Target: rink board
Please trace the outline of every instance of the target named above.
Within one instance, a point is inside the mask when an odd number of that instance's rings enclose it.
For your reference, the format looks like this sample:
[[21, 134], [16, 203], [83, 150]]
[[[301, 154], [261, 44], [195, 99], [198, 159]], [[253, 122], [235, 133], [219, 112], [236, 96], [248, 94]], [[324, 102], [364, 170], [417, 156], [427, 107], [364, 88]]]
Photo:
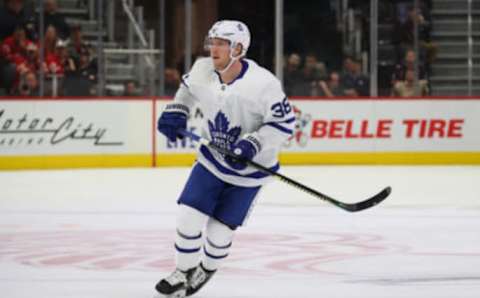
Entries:
[[0, 169], [47, 168], [127, 167], [138, 166], [150, 166], [154, 157], [153, 122], [153, 99], [120, 100], [116, 99], [97, 99], [69, 98], [67, 99], [36, 99], [32, 100], [20, 99], [0, 100]]
[[[294, 136], [286, 142], [280, 156], [281, 163], [289, 164], [480, 164], [480, 135], [477, 131], [480, 127], [480, 98], [362, 99], [341, 98], [337, 99], [295, 99], [291, 100], [297, 119]], [[195, 159], [195, 144], [188, 139], [172, 143], [156, 132], [156, 119], [169, 101], [165, 99], [147, 98], [113, 98], [13, 99], [1, 98], [0, 103], [0, 169], [54, 168], [174, 166], [191, 165]], [[203, 115], [200, 109], [194, 108], [189, 123], [189, 130], [199, 133]]]
[[[470, 98], [454, 99], [450, 98], [396, 99], [311, 99], [291, 99], [297, 119], [294, 135], [284, 146], [280, 157], [281, 163], [294, 165], [305, 164], [386, 164], [390, 165], [401, 164], [480, 164], [480, 136], [477, 131], [480, 127], [480, 99]], [[158, 151], [157, 164], [170, 166], [191, 164], [196, 156], [186, 154], [194, 151], [194, 144], [188, 140], [172, 143], [160, 137], [157, 145]], [[195, 109], [189, 122], [189, 129], [199, 134], [202, 112]], [[166, 102], [159, 102], [158, 113], [160, 113]]]

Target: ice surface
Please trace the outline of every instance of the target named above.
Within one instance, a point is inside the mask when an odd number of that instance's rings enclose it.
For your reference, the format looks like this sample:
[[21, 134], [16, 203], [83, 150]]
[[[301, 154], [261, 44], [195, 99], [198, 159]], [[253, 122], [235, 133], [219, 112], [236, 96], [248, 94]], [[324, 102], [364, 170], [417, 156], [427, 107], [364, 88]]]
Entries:
[[[385, 202], [369, 210], [354, 214], [345, 212], [277, 181], [264, 188], [247, 226], [238, 230], [230, 255], [217, 275], [196, 297], [262, 298], [267, 297], [342, 297], [476, 298], [480, 297], [480, 167], [283, 167], [283, 173], [325, 193], [345, 201], [354, 201], [366, 198], [387, 185], [393, 186], [393, 193]], [[11, 298], [100, 298], [154, 297], [154, 284], [172, 269], [176, 199], [189, 173], [189, 168], [0, 172], [0, 297]]]

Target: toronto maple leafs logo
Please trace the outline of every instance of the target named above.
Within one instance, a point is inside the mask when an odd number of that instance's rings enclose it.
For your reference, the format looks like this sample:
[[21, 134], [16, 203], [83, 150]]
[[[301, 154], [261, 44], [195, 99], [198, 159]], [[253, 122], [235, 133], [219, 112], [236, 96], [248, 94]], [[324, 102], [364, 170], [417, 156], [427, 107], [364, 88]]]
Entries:
[[241, 132], [241, 127], [237, 126], [229, 128], [230, 123], [228, 119], [225, 114], [220, 110], [215, 117], [214, 123], [208, 119], [208, 124], [211, 137], [212, 140], [215, 145], [228, 150], [231, 150], [232, 145], [235, 144]]

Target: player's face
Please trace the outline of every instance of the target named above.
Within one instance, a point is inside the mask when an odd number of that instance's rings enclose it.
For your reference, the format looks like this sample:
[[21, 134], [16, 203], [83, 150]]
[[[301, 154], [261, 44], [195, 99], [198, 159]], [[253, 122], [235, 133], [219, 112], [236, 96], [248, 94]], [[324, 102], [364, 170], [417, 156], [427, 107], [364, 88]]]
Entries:
[[228, 64], [230, 60], [230, 42], [226, 40], [217, 38], [214, 38], [209, 41], [209, 47], [210, 55], [213, 61], [215, 69], [224, 69]]

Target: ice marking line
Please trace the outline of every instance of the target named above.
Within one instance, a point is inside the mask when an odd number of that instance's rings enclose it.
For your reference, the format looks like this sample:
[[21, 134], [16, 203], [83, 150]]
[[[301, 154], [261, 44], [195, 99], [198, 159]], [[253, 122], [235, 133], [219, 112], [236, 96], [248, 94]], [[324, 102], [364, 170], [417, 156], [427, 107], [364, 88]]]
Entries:
[[[157, 271], [168, 270], [173, 264], [174, 255], [171, 246], [174, 236], [173, 230], [138, 229], [128, 230], [118, 230], [106, 229], [98, 230], [86, 229], [66, 230], [57, 230], [0, 232], [0, 239], [10, 238], [0, 248], [0, 261], [9, 261], [34, 267], [57, 267], [96, 270], [110, 270]], [[275, 272], [286, 272], [302, 274], [340, 274], [325, 270], [323, 263], [395, 252], [399, 250], [396, 246], [385, 242], [381, 236], [366, 234], [357, 234], [322, 232], [310, 232], [303, 235], [291, 234], [268, 234], [262, 233], [238, 235], [239, 244], [232, 249], [228, 272], [235, 273], [249, 271], [249, 274], [260, 275]], [[246, 264], [256, 264], [256, 270], [245, 269]], [[159, 250], [169, 252], [159, 254]]]
[[[104, 283], [119, 282], [128, 282], [126, 283], [135, 282], [140, 282], [144, 283], [146, 279], [124, 278], [110, 278], [106, 279], [104, 278], [80, 279], [58, 278], [0, 278], [0, 281], [5, 282], [17, 282], [24, 283], [35, 282], [40, 283], [47, 282], [45, 283], [52, 282], [67, 282], [90, 283], [99, 283], [106, 282]], [[163, 272], [168, 274], [168, 271]], [[163, 273], [160, 270], [159, 273]]]
[[[29, 215], [61, 215], [65, 214], [80, 215], [86, 214], [99, 215], [105, 214], [120, 215], [130, 214], [135, 215], [157, 215], [161, 214], [176, 215], [176, 211], [175, 204], [172, 204], [172, 208], [165, 211], [165, 209], [138, 211], [127, 210], [123, 211], [79, 210], [28, 210], [29, 209], [22, 210], [0, 209], [0, 214], [11, 215], [20, 215], [24, 214]], [[401, 214], [402, 218], [419, 218], [423, 219], [436, 218], [449, 218], [474, 219], [480, 221], [479, 213], [477, 212], [470, 214], [456, 215], [444, 214], [435, 215], [427, 214]], [[283, 217], [294, 214], [293, 212], [284, 212], [280, 209], [289, 208], [282, 205], [274, 205], [266, 203], [262, 203], [262, 207], [271, 206], [276, 206], [276, 213], [265, 212], [260, 209], [255, 212], [260, 213], [264, 216], [273, 217]], [[305, 207], [317, 209], [320, 212], [313, 212], [305, 214], [302, 214], [302, 217], [336, 217], [339, 215], [336, 214], [321, 212], [327, 208], [323, 206], [305, 206]], [[364, 218], [369, 218], [373, 217], [378, 218], [390, 218], [393, 216], [389, 214], [368, 214], [366, 213], [361, 215]], [[390, 209], [393, 211], [399, 210], [395, 208]]]
[[[160, 215], [176, 215], [177, 209], [173, 208], [168, 211], [161, 210], [135, 211], [128, 210], [122, 211], [90, 211], [86, 210], [82, 211], [70, 210], [53, 211], [49, 210], [12, 210], [0, 209], [0, 214], [3, 215], [106, 215], [151, 215], [155, 216]], [[449, 218], [453, 219], [457, 218], [462, 219], [472, 219], [480, 221], [479, 213], [474, 214], [454, 215], [443, 214], [437, 215], [431, 215], [401, 214], [402, 218], [419, 218], [423, 219], [438, 218]], [[322, 218], [329, 217], [337, 218], [339, 215], [320, 212], [326, 208], [324, 207], [318, 207], [319, 212], [317, 213], [302, 214], [302, 217], [313, 217], [317, 218], [321, 216]], [[267, 217], [285, 217], [294, 214], [294, 212], [278, 212], [274, 214], [267, 212], [262, 212], [262, 216]], [[362, 214], [362, 218], [391, 218], [392, 214]], [[256, 211], [257, 214], [262, 211]], [[394, 211], [396, 210], [392, 209], [390, 210]]]
[[112, 215], [148, 215], [171, 214], [175, 214], [176, 209], [172, 209], [172, 211], [112, 211], [67, 211], [44, 211], [38, 210], [40, 211], [30, 210], [0, 210], [0, 214], [13, 215], [20, 215], [24, 214], [29, 215], [62, 215], [66, 214], [71, 215], [105, 215], [103, 214]]
[[424, 283], [434, 283], [451, 282], [474, 281], [480, 281], [480, 276], [456, 276], [450, 277], [446, 276], [444, 277], [430, 277], [394, 278], [373, 279], [363, 280], [356, 280], [346, 281], [349, 283], [372, 283], [385, 285], [396, 284]]

